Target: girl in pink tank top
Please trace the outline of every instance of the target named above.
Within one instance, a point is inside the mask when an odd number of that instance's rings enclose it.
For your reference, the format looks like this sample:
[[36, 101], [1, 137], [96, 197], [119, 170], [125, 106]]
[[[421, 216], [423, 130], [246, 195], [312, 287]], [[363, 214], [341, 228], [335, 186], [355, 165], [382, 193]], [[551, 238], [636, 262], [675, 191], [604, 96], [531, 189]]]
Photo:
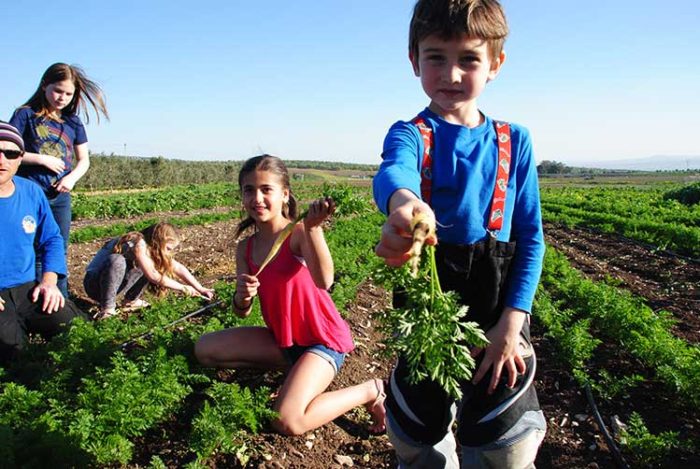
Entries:
[[254, 298], [258, 297], [266, 327], [238, 327], [203, 335], [195, 346], [195, 355], [204, 366], [228, 367], [285, 368], [289, 371], [274, 403], [279, 416], [272, 424], [282, 434], [299, 435], [323, 425], [359, 405], [364, 405], [374, 420], [370, 431], [377, 433], [384, 431], [384, 383], [378, 379], [371, 379], [359, 384], [330, 392], [326, 390], [341, 366], [345, 357], [354, 347], [349, 327], [339, 314], [328, 293], [334, 277], [333, 261], [321, 226], [333, 213], [335, 206], [331, 199], [321, 199], [311, 202], [307, 216], [296, 225], [274, 258], [260, 271], [261, 266], [279, 235], [297, 216], [297, 204], [290, 187], [288, 171], [280, 158], [263, 154], [245, 161], [239, 175], [243, 204], [248, 216], [238, 227], [237, 237], [250, 227], [255, 227], [254, 233], [238, 243], [236, 256], [237, 278], [236, 291], [233, 298], [233, 309], [239, 317], [249, 316]]

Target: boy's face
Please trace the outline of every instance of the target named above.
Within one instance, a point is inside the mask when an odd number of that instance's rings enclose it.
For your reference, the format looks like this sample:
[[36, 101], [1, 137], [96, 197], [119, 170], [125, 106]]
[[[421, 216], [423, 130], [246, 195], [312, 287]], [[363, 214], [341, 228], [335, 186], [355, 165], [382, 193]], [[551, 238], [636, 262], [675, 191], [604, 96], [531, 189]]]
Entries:
[[415, 73], [421, 80], [422, 87], [431, 100], [430, 109], [446, 118], [454, 117], [459, 121], [478, 115], [476, 100], [485, 87], [486, 83], [496, 77], [505, 58], [503, 51], [495, 62], [490, 59], [487, 42], [481, 39], [462, 36], [456, 39], [445, 40], [435, 35], [430, 35], [418, 43], [418, 57], [409, 56]]

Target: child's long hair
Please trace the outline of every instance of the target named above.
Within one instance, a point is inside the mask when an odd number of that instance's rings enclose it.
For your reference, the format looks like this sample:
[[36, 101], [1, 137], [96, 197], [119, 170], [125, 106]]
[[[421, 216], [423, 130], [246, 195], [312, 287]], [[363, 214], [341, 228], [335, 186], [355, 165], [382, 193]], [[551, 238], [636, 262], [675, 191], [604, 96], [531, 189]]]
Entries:
[[[113, 250], [114, 253], [122, 253], [124, 244], [131, 243], [134, 247], [141, 239], [145, 240], [148, 250], [150, 256], [153, 261], [155, 269], [162, 275], [174, 278], [172, 256], [166, 252], [166, 244], [171, 243], [179, 243], [180, 239], [173, 225], [165, 222], [160, 222], [146, 228], [139, 232], [130, 232], [120, 237]], [[157, 284], [152, 287], [159, 295], [162, 295], [168, 290], [160, 284]]]
[[85, 118], [85, 122], [89, 123], [88, 101], [100, 122], [100, 112], [109, 120], [103, 92], [98, 84], [88, 78], [85, 73], [79, 66], [62, 63], [55, 63], [44, 72], [39, 85], [35, 92], [23, 106], [31, 108], [38, 116], [50, 118], [51, 110], [45, 94], [46, 87], [55, 83], [67, 80], [71, 80], [75, 87], [75, 93], [70, 103], [62, 110], [62, 114], [67, 115], [82, 113]]
[[[283, 187], [289, 191], [289, 202], [283, 206], [282, 215], [291, 221], [297, 217], [297, 202], [292, 192], [290, 185], [290, 177], [286, 166], [281, 159], [275, 156], [265, 154], [253, 157], [245, 161], [239, 173], [238, 182], [241, 192], [243, 188], [243, 179], [248, 175], [255, 171], [268, 171], [278, 176]], [[254, 219], [249, 216], [238, 225], [235, 235], [236, 239], [249, 227], [254, 225]]]

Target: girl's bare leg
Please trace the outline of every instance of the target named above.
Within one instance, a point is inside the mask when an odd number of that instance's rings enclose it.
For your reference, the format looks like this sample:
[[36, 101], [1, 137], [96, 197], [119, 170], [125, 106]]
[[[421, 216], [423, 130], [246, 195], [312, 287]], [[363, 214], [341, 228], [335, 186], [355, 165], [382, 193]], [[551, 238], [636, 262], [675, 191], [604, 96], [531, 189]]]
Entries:
[[238, 327], [210, 333], [202, 336], [195, 345], [195, 356], [202, 365], [221, 368], [285, 368], [289, 365], [286, 360], [269, 329], [265, 327]]
[[292, 368], [280, 391], [274, 408], [279, 414], [279, 418], [273, 424], [276, 430], [287, 435], [299, 435], [328, 423], [339, 416], [360, 405], [368, 404], [374, 408], [373, 419], [381, 418], [383, 430], [384, 409], [382, 405], [374, 405], [380, 391], [375, 380], [369, 380], [363, 383], [330, 392], [324, 392], [334, 377], [334, 368], [325, 359], [311, 352], [305, 352]]

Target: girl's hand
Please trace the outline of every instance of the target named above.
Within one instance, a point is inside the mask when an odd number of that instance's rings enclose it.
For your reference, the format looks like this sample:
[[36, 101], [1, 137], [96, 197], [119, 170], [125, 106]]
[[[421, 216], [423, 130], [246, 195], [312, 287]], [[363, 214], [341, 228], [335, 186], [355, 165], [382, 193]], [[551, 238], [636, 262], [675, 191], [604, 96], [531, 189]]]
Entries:
[[42, 155], [42, 157], [40, 160], [42, 165], [48, 169], [56, 174], [59, 174], [65, 170], [65, 165], [64, 161], [60, 158], [48, 155]]
[[239, 300], [243, 300], [237, 304], [241, 304], [243, 302], [247, 302], [251, 301], [257, 294], [258, 289], [260, 284], [258, 279], [254, 276], [247, 274], [240, 274], [237, 276], [236, 287], [236, 294]]
[[54, 187], [57, 192], [71, 192], [73, 189], [77, 181], [72, 177], [72, 173], [70, 173], [54, 184]]
[[305, 228], [309, 229], [319, 225], [334, 213], [336, 206], [334, 201], [329, 197], [321, 198], [313, 202], [309, 206], [309, 210], [307, 215], [304, 219], [304, 224]]
[[203, 297], [209, 300], [210, 300], [214, 297], [215, 291], [212, 289], [204, 288], [199, 289], [199, 294]]
[[199, 296], [199, 292], [193, 287], [189, 285], [183, 285], [182, 293], [190, 297]]

